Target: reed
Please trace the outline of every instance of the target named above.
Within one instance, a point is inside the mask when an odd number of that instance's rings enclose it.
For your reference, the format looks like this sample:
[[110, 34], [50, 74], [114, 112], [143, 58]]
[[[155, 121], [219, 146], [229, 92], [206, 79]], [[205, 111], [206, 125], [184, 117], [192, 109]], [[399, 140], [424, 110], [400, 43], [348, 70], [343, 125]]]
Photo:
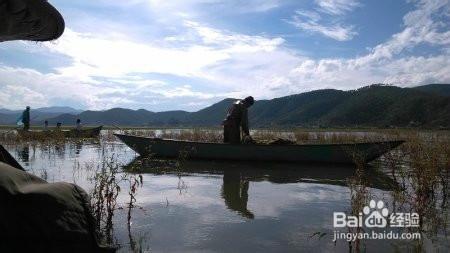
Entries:
[[[399, 183], [400, 187], [391, 192], [393, 211], [404, 212], [417, 212], [420, 217], [420, 226], [419, 231], [431, 238], [436, 238], [438, 233], [445, 233], [448, 226], [448, 200], [450, 160], [450, 156], [449, 149], [450, 143], [448, 135], [443, 135], [439, 133], [412, 131], [404, 131], [396, 134], [407, 141], [399, 149], [384, 156], [382, 167], [386, 168], [394, 179]], [[424, 241], [419, 241], [414, 243], [416, 248], [420, 248]]]
[[95, 170], [93, 177], [89, 178], [89, 179], [93, 185], [93, 189], [90, 195], [91, 197], [91, 204], [92, 212], [96, 222], [96, 229], [99, 237], [107, 244], [113, 244], [113, 219], [117, 204], [117, 198], [121, 190], [120, 182], [124, 180], [124, 176], [119, 174], [120, 172], [119, 166], [115, 157], [108, 158], [104, 158], [101, 164], [97, 164], [96, 168], [94, 164], [86, 164], [86, 170]]
[[[93, 175], [89, 179], [93, 185], [90, 195], [91, 203], [91, 209], [96, 222], [96, 230], [99, 238], [105, 243], [111, 245], [117, 244], [114, 242], [113, 220], [116, 210], [127, 208], [127, 225], [129, 233], [131, 233], [131, 229], [132, 209], [140, 206], [135, 205], [137, 201], [136, 197], [139, 187], [142, 187], [143, 183], [143, 176], [139, 174], [124, 173], [122, 169], [123, 165], [118, 162], [117, 156], [113, 155], [109, 157], [105, 157], [100, 164], [88, 163], [84, 166], [87, 171], [93, 171]], [[117, 199], [122, 190], [122, 185], [128, 185], [128, 202], [121, 204], [117, 202]]]
[[[350, 190], [350, 214], [357, 217], [365, 205], [369, 202], [369, 198], [370, 192], [368, 187], [369, 183], [364, 175], [364, 171], [366, 170], [366, 166], [364, 162], [364, 154], [358, 154], [354, 153], [353, 156], [354, 163], [356, 164], [355, 174], [347, 180], [347, 184]], [[364, 242], [358, 239], [353, 242], [349, 242], [349, 246], [350, 252], [362, 252]], [[351, 228], [349, 226], [348, 231], [350, 233], [359, 233], [363, 232], [361, 227]]]

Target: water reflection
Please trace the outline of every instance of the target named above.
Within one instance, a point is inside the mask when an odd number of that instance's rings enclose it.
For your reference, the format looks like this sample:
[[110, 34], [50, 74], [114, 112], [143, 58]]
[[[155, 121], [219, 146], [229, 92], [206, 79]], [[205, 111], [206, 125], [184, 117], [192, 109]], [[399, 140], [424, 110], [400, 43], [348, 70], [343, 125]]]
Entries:
[[82, 149], [83, 145], [83, 143], [79, 141], [78, 140], [75, 144], [75, 154], [78, 155], [79, 155]]
[[[123, 168], [127, 171], [156, 174], [179, 173], [183, 173], [187, 175], [192, 174], [226, 175], [230, 174], [229, 178], [236, 182], [245, 181], [267, 181], [280, 184], [287, 183], [298, 183], [298, 182], [326, 184], [344, 186], [348, 186], [348, 179], [354, 175], [356, 170], [355, 166], [342, 165], [310, 164], [263, 162], [265, 163], [251, 162], [207, 161], [195, 160], [185, 161], [181, 167], [173, 168], [176, 161], [168, 160], [149, 160], [145, 158], [138, 157]], [[363, 172], [363, 176], [368, 183], [368, 187], [384, 190], [392, 190], [397, 188], [398, 184], [390, 177], [383, 172], [373, 167], [368, 166]]]
[[243, 175], [237, 171], [225, 171], [223, 177], [223, 183], [222, 190], [221, 194], [225, 201], [226, 206], [230, 209], [236, 211], [244, 217], [252, 219], [254, 218], [254, 214], [250, 211], [247, 208], [248, 197], [249, 181], [244, 179]]
[[59, 159], [64, 159], [65, 155], [65, 146], [67, 145], [57, 145], [53, 146], [55, 147], [55, 152]]
[[[342, 186], [348, 186], [349, 180], [355, 173], [356, 169], [352, 166], [333, 166], [321, 164], [268, 163], [216, 161], [184, 161], [181, 167], [172, 166], [178, 162], [174, 160], [152, 160], [138, 157], [124, 167], [125, 171], [143, 173], [157, 175], [164, 175], [171, 174], [184, 177], [204, 175], [222, 175], [222, 184], [220, 194], [227, 208], [238, 213], [245, 218], [254, 219], [257, 214], [253, 211], [249, 210], [248, 205], [250, 182], [259, 182], [266, 181], [278, 184], [309, 183]], [[392, 190], [397, 188], [397, 183], [385, 174], [373, 168], [367, 168], [362, 175], [372, 188], [383, 190]]]
[[26, 164], [28, 164], [30, 160], [29, 157], [30, 153], [29, 146], [27, 145], [22, 147], [17, 150], [17, 154], [20, 160]]

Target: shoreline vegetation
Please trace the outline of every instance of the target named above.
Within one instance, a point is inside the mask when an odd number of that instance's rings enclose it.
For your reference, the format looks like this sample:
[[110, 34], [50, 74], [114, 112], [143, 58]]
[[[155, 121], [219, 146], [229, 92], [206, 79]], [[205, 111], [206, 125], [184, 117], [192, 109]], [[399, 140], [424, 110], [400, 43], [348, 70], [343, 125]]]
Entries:
[[[411, 127], [374, 127], [339, 127], [334, 127], [261, 127], [251, 128], [251, 130], [256, 131], [279, 132], [292, 132], [296, 131], [311, 132], [381, 132], [397, 132], [401, 131], [418, 132], [416, 131], [425, 132], [446, 132], [450, 133], [450, 128], [433, 128]], [[124, 131], [137, 130], [199, 130], [205, 131], [212, 130], [218, 130], [222, 131], [223, 127], [221, 125], [204, 127], [184, 126], [133, 126], [103, 125], [103, 130], [120, 130]], [[21, 129], [21, 127], [14, 125], [0, 125], [0, 130], [12, 130]], [[30, 130], [35, 131], [43, 131], [43, 126], [30, 125]], [[70, 130], [75, 129], [76, 125], [64, 125], [59, 129], [64, 130]], [[83, 125], [83, 128], [90, 128], [97, 127], [100, 125]], [[57, 128], [51, 126], [47, 129], [52, 130]]]
[[[450, 131], [445, 131], [410, 129], [378, 129], [370, 128], [340, 129], [336, 128], [326, 129], [300, 128], [292, 129], [252, 129], [250, 133], [255, 143], [264, 144], [304, 144], [344, 144], [385, 141], [402, 140], [407, 142], [411, 141], [415, 142], [419, 139], [429, 142], [440, 141], [449, 141]], [[120, 128], [116, 127], [114, 128], [104, 128], [100, 135], [100, 140], [115, 141], [118, 139], [113, 135], [117, 133], [145, 137], [179, 140], [199, 142], [223, 143], [223, 133], [221, 128]], [[5, 143], [29, 141], [46, 142], [64, 142], [68, 141], [64, 136], [57, 131], [49, 135], [42, 135], [37, 127], [31, 130], [36, 131], [36, 135], [28, 134], [24, 136], [17, 133], [16, 128], [0, 128], [0, 140]], [[69, 130], [74, 128], [67, 127], [61, 130]], [[270, 143], [274, 141], [282, 141], [278, 143]]]
[[[348, 127], [342, 127], [336, 126], [334, 127], [257, 127], [252, 129], [257, 131], [259, 130], [279, 132], [297, 131], [318, 132], [330, 132], [334, 131], [345, 132], [377, 131], [441, 131], [445, 132], [446, 131], [450, 132], [450, 128], [438, 128], [416, 127], [378, 127], [374, 126]], [[221, 125], [204, 127], [200, 126], [141, 126], [103, 125], [103, 130], [170, 130], [174, 129], [187, 130], [195, 129], [206, 130], [221, 130], [223, 129]], [[10, 130], [21, 129], [21, 127], [14, 125], [0, 125], [0, 130]], [[43, 131], [43, 126], [31, 125], [29, 130], [39, 131]], [[74, 129], [77, 125], [62, 125], [61, 130], [69, 130]], [[98, 124], [89, 124], [87, 125], [83, 125], [84, 128], [98, 127]], [[54, 130], [56, 127], [49, 126], [48, 130]]]

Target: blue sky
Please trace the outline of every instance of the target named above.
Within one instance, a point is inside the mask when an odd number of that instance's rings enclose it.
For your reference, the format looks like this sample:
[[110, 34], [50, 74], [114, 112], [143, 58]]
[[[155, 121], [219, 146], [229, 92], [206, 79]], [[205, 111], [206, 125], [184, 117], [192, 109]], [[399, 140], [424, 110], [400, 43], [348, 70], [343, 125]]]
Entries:
[[30, 105], [34, 107], [62, 105], [83, 109], [102, 110], [114, 107], [143, 108], [154, 111], [179, 110], [195, 111], [227, 97], [242, 97], [253, 95], [257, 99], [268, 99], [312, 90], [328, 88], [348, 90], [375, 83], [388, 83], [404, 87], [416, 86], [421, 84], [450, 82], [450, 0], [310, 0], [131, 0], [127, 1], [89, 0], [51, 0], [52, 4], [64, 15], [67, 30], [57, 41], [42, 43], [17, 41], [0, 43], [0, 107], [16, 109]]

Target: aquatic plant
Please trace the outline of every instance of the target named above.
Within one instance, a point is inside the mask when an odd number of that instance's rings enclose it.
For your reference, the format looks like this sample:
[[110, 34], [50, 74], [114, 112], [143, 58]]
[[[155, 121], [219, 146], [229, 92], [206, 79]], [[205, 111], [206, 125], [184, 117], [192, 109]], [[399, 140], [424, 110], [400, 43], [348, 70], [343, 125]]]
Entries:
[[91, 206], [94, 217], [96, 221], [96, 229], [99, 237], [108, 244], [113, 244], [113, 219], [117, 204], [117, 198], [121, 190], [119, 183], [125, 179], [124, 175], [120, 175], [120, 167], [116, 159], [114, 156], [109, 158], [104, 158], [104, 160], [94, 168], [94, 164], [86, 164], [86, 169], [89, 170], [96, 169], [93, 177], [89, 178], [93, 184], [93, 189], [90, 195], [91, 197]]
[[[367, 169], [364, 160], [364, 154], [354, 154], [353, 157], [354, 163], [356, 167], [353, 177], [349, 178], [347, 183], [350, 190], [350, 214], [354, 216], [358, 216], [364, 206], [368, 203], [370, 195], [369, 188], [369, 183], [364, 175], [364, 171]], [[349, 242], [349, 252], [361, 252], [364, 242], [357, 238], [354, 242]], [[363, 232], [361, 227], [348, 227], [348, 232], [353, 233], [359, 233]]]

